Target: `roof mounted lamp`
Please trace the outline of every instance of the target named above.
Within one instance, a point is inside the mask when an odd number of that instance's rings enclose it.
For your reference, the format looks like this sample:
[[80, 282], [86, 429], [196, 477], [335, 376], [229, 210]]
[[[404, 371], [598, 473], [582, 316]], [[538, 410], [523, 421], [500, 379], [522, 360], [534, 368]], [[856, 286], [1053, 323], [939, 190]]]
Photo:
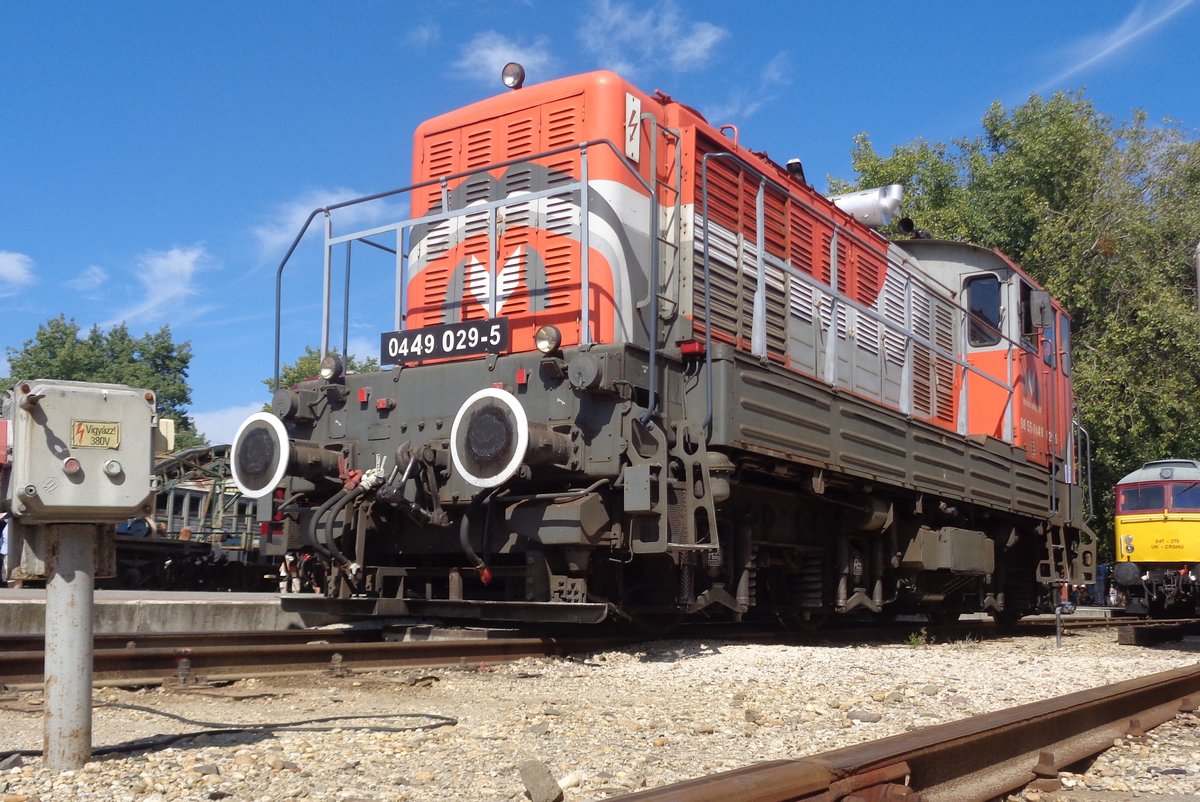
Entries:
[[514, 62], [509, 62], [502, 68], [502, 80], [505, 86], [514, 90], [520, 89], [523, 85], [525, 78], [525, 70], [521, 64]]

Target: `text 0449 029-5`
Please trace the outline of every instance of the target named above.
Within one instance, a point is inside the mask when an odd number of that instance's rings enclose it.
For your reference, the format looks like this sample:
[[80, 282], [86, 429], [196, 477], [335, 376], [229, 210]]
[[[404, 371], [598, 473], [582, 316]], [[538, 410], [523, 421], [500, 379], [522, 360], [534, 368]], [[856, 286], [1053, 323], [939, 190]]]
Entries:
[[381, 364], [396, 364], [458, 356], [488, 353], [498, 353], [507, 348], [509, 343], [508, 321], [504, 317], [486, 320], [444, 325], [404, 331], [388, 332], [381, 335]]

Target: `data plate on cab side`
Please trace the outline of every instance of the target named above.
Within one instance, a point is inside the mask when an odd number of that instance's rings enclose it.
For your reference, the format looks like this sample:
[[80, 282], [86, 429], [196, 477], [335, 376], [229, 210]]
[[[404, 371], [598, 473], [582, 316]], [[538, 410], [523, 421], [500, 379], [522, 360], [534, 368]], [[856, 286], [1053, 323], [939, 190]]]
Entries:
[[509, 329], [506, 317], [451, 324], [401, 331], [389, 332], [381, 334], [381, 351], [380, 364], [393, 365], [420, 361], [489, 353], [498, 353], [509, 348]]

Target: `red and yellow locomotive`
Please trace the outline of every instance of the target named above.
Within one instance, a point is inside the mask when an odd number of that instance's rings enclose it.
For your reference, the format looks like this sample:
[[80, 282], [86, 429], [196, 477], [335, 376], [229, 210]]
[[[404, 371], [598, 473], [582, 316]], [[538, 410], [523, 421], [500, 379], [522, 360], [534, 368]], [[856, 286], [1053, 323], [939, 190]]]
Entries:
[[[331, 266], [345, 247], [348, 288], [351, 243], [364, 242], [395, 257], [392, 328], [380, 334], [380, 372], [347, 374], [331, 354], [318, 378], [276, 391], [272, 409], [243, 423], [234, 445], [234, 475], [244, 494], [267, 497], [282, 484], [274, 517], [330, 564], [327, 598], [291, 602], [333, 612], [503, 620], [597, 622], [608, 617], [658, 619], [693, 613], [812, 622], [834, 613], [921, 611], [938, 618], [980, 609], [1009, 619], [1053, 605], [1055, 584], [1091, 581], [1095, 550], [1083, 519], [1066, 312], [1004, 255], [974, 245], [921, 238], [890, 241], [871, 228], [890, 221], [901, 199], [898, 186], [828, 200], [809, 187], [797, 162], [782, 167], [663, 93], [645, 94], [611, 72], [595, 72], [517, 89], [428, 121], [415, 132], [413, 185], [313, 212], [327, 217], [322, 352], [328, 352], [333, 303]], [[339, 234], [334, 227], [339, 211], [407, 197], [410, 214], [393, 222]]]
[[1114, 582], [1125, 595], [1125, 612], [1132, 615], [1160, 617], [1171, 615], [1191, 617], [1200, 609], [1200, 587], [1195, 574], [1200, 566], [1200, 462], [1187, 459], [1165, 459], [1149, 462], [1122, 478], [1115, 487], [1115, 549]]

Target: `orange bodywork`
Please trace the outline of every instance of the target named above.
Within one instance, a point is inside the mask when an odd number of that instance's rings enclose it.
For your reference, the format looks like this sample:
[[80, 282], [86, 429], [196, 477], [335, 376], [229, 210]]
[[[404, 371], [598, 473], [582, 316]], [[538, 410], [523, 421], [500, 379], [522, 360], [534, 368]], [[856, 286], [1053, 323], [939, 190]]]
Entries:
[[[648, 193], [617, 156], [626, 134], [626, 94], [637, 95], [646, 111], [657, 111], [657, 104], [614, 74], [601, 72], [549, 82], [501, 95], [423, 123], [414, 136], [414, 183], [436, 180], [499, 163], [565, 148], [557, 154], [467, 177], [451, 178], [413, 193], [413, 217], [440, 213], [445, 192], [451, 197], [451, 211], [479, 202], [547, 189], [582, 178], [578, 143], [607, 140], [616, 147], [596, 143], [587, 148], [588, 178], [594, 194], [603, 183], [616, 184], [648, 197]], [[577, 191], [568, 198], [527, 202], [515, 198], [500, 210], [503, 220], [492, 240], [485, 213], [468, 218], [464, 232], [445, 249], [414, 265], [407, 289], [407, 329], [446, 323], [447, 309], [465, 321], [503, 315], [509, 322], [512, 351], [531, 350], [535, 330], [548, 323], [560, 328], [563, 347], [584, 342], [581, 326], [583, 305], [581, 243], [578, 230], [579, 198]], [[590, 341], [613, 341], [615, 334], [614, 266], [594, 243], [590, 249], [587, 298]], [[649, 177], [650, 169], [644, 158], [639, 171]], [[496, 252], [489, 255], [490, 242], [495, 242]]]

